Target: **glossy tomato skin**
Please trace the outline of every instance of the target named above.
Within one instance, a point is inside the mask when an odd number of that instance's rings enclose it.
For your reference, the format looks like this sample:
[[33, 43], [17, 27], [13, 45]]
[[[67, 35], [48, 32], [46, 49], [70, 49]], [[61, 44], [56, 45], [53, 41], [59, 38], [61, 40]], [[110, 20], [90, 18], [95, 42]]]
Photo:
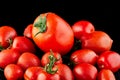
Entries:
[[90, 21], [84, 20], [80, 20], [76, 22], [72, 25], [72, 30], [73, 30], [75, 38], [77, 39], [81, 39], [82, 35], [86, 34], [87, 33], [91, 33], [95, 31], [95, 27], [94, 26]]
[[73, 73], [75, 77], [75, 80], [96, 80], [97, 78], [98, 71], [96, 67], [88, 63], [83, 63], [76, 65], [73, 69]]
[[23, 53], [22, 53], [20, 57], [18, 59], [17, 64], [21, 66], [23, 69], [24, 70], [25, 70], [29, 67], [36, 66], [40, 66], [40, 61], [39, 57], [38, 57], [33, 53], [29, 52], [25, 52]]
[[104, 69], [100, 70], [99, 74], [98, 72], [97, 80], [116, 80], [115, 77], [114, 73], [110, 70], [108, 69]]
[[6, 79], [9, 80], [23, 80], [23, 76], [24, 72], [21, 67], [16, 64], [10, 64], [6, 66], [4, 70], [4, 74]]
[[24, 76], [24, 80], [37, 80], [38, 74], [38, 72], [43, 70], [44, 69], [39, 66], [34, 66], [36, 67], [28, 67], [25, 71]]
[[57, 73], [60, 75], [60, 80], [74, 80], [74, 77], [72, 71], [69, 66], [68, 66], [65, 64], [57, 64], [52, 68], [54, 69], [58, 69]]
[[70, 59], [75, 65], [83, 63], [89, 63], [93, 65], [95, 65], [97, 61], [98, 57], [98, 56], [93, 50], [89, 49], [80, 49], [75, 51], [71, 54]]
[[113, 72], [117, 72], [120, 68], [120, 57], [119, 53], [118, 53], [114, 51], [106, 51], [102, 53], [99, 57], [97, 61], [98, 67], [101, 69], [109, 69]]
[[28, 38], [24, 36], [19, 36], [15, 37], [15, 39], [13, 40], [12, 47], [13, 49], [17, 49], [20, 53], [29, 52], [35, 53], [36, 51], [34, 43]]
[[28, 24], [24, 30], [23, 35], [31, 39], [32, 39], [32, 30], [33, 24]]
[[101, 54], [103, 52], [111, 49], [113, 41], [109, 35], [103, 31], [94, 31], [94, 32], [87, 34], [83, 36], [82, 37], [81, 42], [81, 46], [82, 48], [86, 48], [90, 49], [94, 51], [98, 54]]
[[10, 26], [1, 26], [0, 29], [0, 46], [2, 46], [4, 48], [8, 48], [10, 44], [9, 40], [10, 42], [10, 40], [14, 40], [14, 39], [17, 35], [17, 33], [15, 29]]
[[0, 68], [4, 68], [9, 64], [15, 63], [13, 64], [17, 63], [17, 61], [20, 56], [20, 55], [19, 51], [18, 51], [14, 49], [4, 49], [6, 50], [2, 50], [0, 53]]
[[43, 66], [43, 67], [49, 63], [50, 62], [49, 57], [51, 55], [53, 55], [56, 59], [57, 61], [53, 64], [55, 65], [63, 62], [62, 59], [61, 55], [60, 54], [56, 52], [51, 52], [53, 53], [49, 52], [46, 52], [46, 53], [42, 55], [41, 62], [41, 66]]
[[[72, 30], [69, 24], [63, 19], [59, 16], [54, 13], [50, 12], [46, 13], [40, 14], [41, 15], [37, 17], [34, 21], [34, 22], [32, 30], [32, 37], [37, 46], [42, 50], [42, 51], [47, 52], [51, 49], [56, 52], [58, 52], [62, 55], [64, 55], [68, 53], [71, 49], [74, 43], [74, 35]], [[40, 24], [44, 18], [44, 20], [45, 20], [41, 27], [44, 26], [46, 26], [46, 29], [45, 27], [41, 28], [39, 28], [40, 26], [36, 24]], [[43, 32], [40, 32], [42, 28], [43, 30], [44, 28]], [[40, 20], [42, 17], [43, 19], [40, 22]]]

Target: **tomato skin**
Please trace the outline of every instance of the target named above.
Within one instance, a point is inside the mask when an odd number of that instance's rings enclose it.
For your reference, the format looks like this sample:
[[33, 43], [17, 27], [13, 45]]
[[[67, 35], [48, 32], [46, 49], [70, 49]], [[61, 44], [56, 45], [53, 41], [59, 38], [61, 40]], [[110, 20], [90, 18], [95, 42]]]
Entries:
[[14, 40], [14, 39], [17, 35], [17, 33], [15, 29], [10, 26], [1, 26], [0, 29], [0, 46], [2, 46], [4, 48], [8, 48], [10, 44], [9, 42], [10, 38], [12, 40]]
[[32, 39], [32, 30], [33, 24], [28, 24], [24, 30], [23, 35], [31, 39]]
[[[63, 19], [54, 13], [50, 12], [46, 13], [44, 13], [39, 16], [34, 20], [34, 24], [32, 30], [32, 36], [33, 40], [36, 44], [42, 51], [47, 52], [51, 49], [55, 52], [57, 52], [61, 54], [62, 55], [64, 55], [68, 53], [71, 49], [74, 43], [74, 35], [72, 29], [68, 23]], [[36, 24], [40, 24], [40, 20], [41, 16], [44, 18], [46, 18], [46, 23], [43, 25], [46, 25], [46, 30], [43, 32], [40, 32], [39, 26], [36, 26]], [[37, 34], [39, 32], [41, 33]]]
[[77, 65], [73, 68], [73, 72], [75, 79], [76, 80], [96, 80], [98, 72], [97, 68], [94, 66], [88, 63], [82, 63]]
[[12, 47], [13, 49], [17, 49], [20, 53], [29, 52], [35, 53], [36, 51], [34, 43], [29, 39], [27, 37], [23, 36], [19, 36], [15, 37], [15, 39], [13, 40]]
[[104, 69], [100, 70], [100, 72], [98, 74], [98, 80], [116, 80], [115, 77], [114, 73], [110, 70], [108, 69]]
[[4, 51], [3, 49], [0, 53], [0, 68], [5, 68], [8, 64], [17, 63], [17, 61], [20, 56], [20, 54], [17, 50], [13, 49], [5, 49]]
[[30, 52], [26, 52], [22, 53], [20, 57], [19, 56], [17, 64], [21, 66], [23, 69], [24, 70], [25, 70], [29, 67], [36, 66], [40, 66], [40, 61], [39, 57], [38, 57], [34, 54]]
[[80, 20], [76, 22], [72, 25], [72, 30], [73, 30], [75, 38], [77, 39], [81, 39], [82, 35], [86, 34], [87, 33], [91, 33], [95, 31], [95, 27], [94, 26], [90, 21], [84, 20]]
[[106, 51], [102, 53], [101, 54], [98, 58], [97, 63], [99, 68], [102, 69], [109, 69], [113, 72], [117, 72], [120, 68], [120, 56], [117, 52], [113, 51]]
[[80, 49], [75, 51], [71, 54], [70, 59], [76, 66], [76, 64], [85, 63], [83, 62], [88, 63], [89, 63], [93, 65], [95, 65], [97, 61], [98, 56], [93, 50], [89, 49]]
[[[42, 55], [41, 62], [41, 66], [43, 66], [43, 67], [50, 62], [49, 59], [50, 54], [51, 56], [51, 52], [46, 52], [46, 53]], [[55, 55], [53, 56], [57, 59], [57, 63], [56, 61], [54, 65], [64, 62], [62, 60], [62, 58], [60, 54], [56, 52], [52, 52], [52, 55]]]
[[94, 51], [98, 54], [102, 53], [103, 52], [111, 49], [113, 41], [108, 34], [103, 31], [94, 31], [94, 32], [87, 34], [83, 36], [82, 37], [81, 42], [81, 46], [82, 48], [86, 48], [90, 49]]
[[57, 64], [52, 68], [54, 69], [58, 69], [57, 73], [60, 75], [60, 80], [74, 80], [74, 77], [71, 69], [65, 64]]
[[29, 67], [25, 70], [24, 77], [25, 80], [36, 80], [38, 75], [38, 72], [44, 70], [40, 67], [37, 66], [33, 67]]
[[5, 78], [8, 80], [22, 80], [23, 78], [24, 71], [23, 71], [21, 67], [15, 64], [9, 64], [5, 67], [4, 72]]

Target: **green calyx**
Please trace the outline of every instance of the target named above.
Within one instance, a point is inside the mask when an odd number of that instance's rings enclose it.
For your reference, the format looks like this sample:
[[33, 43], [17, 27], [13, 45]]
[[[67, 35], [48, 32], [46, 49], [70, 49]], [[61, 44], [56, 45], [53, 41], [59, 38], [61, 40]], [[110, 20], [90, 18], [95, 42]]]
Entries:
[[48, 57], [50, 62], [46, 65], [44, 69], [45, 69], [45, 71], [51, 74], [55, 74], [58, 70], [57, 68], [54, 70], [52, 69], [56, 61], [58, 61], [58, 58], [57, 60], [53, 54], [52, 50], [50, 50], [51, 54], [48, 56], [50, 57]]
[[38, 31], [35, 35], [36, 36], [40, 33], [42, 33], [46, 31], [46, 16], [42, 16], [40, 15], [39, 19], [33, 24], [33, 26], [39, 29], [39, 33]]

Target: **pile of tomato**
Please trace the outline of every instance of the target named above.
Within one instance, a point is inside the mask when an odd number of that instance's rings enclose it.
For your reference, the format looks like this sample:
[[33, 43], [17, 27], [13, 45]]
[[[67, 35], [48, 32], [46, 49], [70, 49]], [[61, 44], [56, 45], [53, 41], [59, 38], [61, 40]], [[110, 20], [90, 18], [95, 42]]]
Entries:
[[82, 20], [75, 22], [72, 26], [61, 17], [56, 14], [52, 12], [46, 12], [48, 13], [43, 13], [36, 17], [32, 24], [30, 24], [24, 29], [23, 34], [22, 36], [18, 34], [16, 30], [11, 26], [1, 26], [0, 29], [0, 69], [3, 73], [5, 79], [10, 80], [116, 80], [115, 77], [114, 73], [118, 71], [120, 68], [120, 55], [118, 52], [111, 50], [112, 44], [113, 44], [113, 40], [111, 38], [106, 32], [102, 31], [95, 30], [94, 26], [91, 22], [86, 20]]

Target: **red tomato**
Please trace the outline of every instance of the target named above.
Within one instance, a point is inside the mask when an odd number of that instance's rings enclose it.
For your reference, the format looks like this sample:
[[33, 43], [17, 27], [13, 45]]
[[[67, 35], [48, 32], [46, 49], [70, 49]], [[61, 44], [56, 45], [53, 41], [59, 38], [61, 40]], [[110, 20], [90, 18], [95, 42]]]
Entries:
[[73, 72], [75, 79], [76, 80], [96, 80], [98, 72], [97, 68], [94, 66], [88, 63], [82, 63], [77, 65], [73, 68]]
[[25, 70], [24, 77], [25, 80], [37, 80], [38, 72], [44, 70], [40, 67], [36, 66], [34, 67], [29, 67]]
[[93, 65], [96, 64], [98, 56], [93, 50], [87, 49], [80, 49], [75, 51], [71, 54], [70, 59], [74, 64], [78, 64], [82, 63], [86, 62], [84, 63], [89, 63]]
[[81, 36], [87, 33], [91, 33], [95, 31], [94, 25], [90, 22], [86, 20], [82, 20], [75, 22], [72, 26], [72, 30], [73, 30], [75, 38], [77, 39], [81, 39]]
[[17, 61], [20, 56], [20, 54], [17, 50], [13, 49], [5, 49], [4, 51], [3, 49], [0, 53], [0, 68], [5, 68], [8, 64], [17, 63]]
[[102, 69], [109, 69], [114, 72], [117, 72], [120, 68], [120, 56], [117, 52], [113, 51], [106, 51], [102, 53], [101, 54], [98, 58], [97, 63], [99, 68]]
[[19, 36], [15, 37], [15, 38], [13, 42], [12, 48], [16, 49], [22, 53], [26, 52], [30, 52], [35, 53], [36, 51], [34, 43], [29, 39], [26, 37], [22, 36]]
[[115, 77], [114, 73], [110, 70], [108, 69], [104, 69], [100, 70], [100, 72], [98, 74], [98, 79], [96, 80], [116, 80]]
[[47, 52], [44, 54], [43, 55], [41, 59], [41, 66], [45, 66], [46, 65], [50, 62], [50, 57], [49, 59], [50, 55], [52, 58], [53, 56], [56, 61], [55, 64], [63, 63], [62, 62], [62, 58], [60, 54], [56, 52], [50, 52], [52, 51], [48, 52]]
[[111, 49], [113, 41], [108, 34], [102, 31], [94, 31], [94, 32], [87, 34], [83, 36], [81, 42], [81, 46], [82, 48], [86, 48], [90, 49], [94, 51], [98, 54], [99, 54], [103, 52]]
[[19, 65], [25, 70], [29, 67], [36, 66], [40, 66], [40, 61], [39, 57], [38, 57], [34, 54], [29, 52], [26, 52], [22, 53], [20, 57], [19, 56], [17, 64]]
[[50, 12], [46, 13], [44, 13], [39, 15], [34, 21], [32, 31], [32, 36], [33, 40], [40, 49], [45, 52], [49, 52], [50, 48], [51, 49], [55, 52], [57, 52], [61, 54], [62, 55], [64, 55], [68, 53], [71, 49], [74, 43], [74, 35], [72, 29], [68, 23], [63, 19], [59, 16], [54, 13]]
[[5, 67], [4, 72], [5, 78], [8, 80], [23, 80], [23, 76], [24, 72], [21, 67], [16, 64], [9, 64]]
[[31, 39], [32, 39], [32, 30], [33, 24], [31, 24], [27, 25], [27, 26], [24, 30], [23, 35]]
[[2, 50], [2, 48], [8, 48], [10, 46], [11, 42], [10, 41], [14, 39], [17, 35], [17, 33], [15, 29], [10, 26], [1, 26], [0, 29], [0, 47], [1, 49], [0, 50]]

